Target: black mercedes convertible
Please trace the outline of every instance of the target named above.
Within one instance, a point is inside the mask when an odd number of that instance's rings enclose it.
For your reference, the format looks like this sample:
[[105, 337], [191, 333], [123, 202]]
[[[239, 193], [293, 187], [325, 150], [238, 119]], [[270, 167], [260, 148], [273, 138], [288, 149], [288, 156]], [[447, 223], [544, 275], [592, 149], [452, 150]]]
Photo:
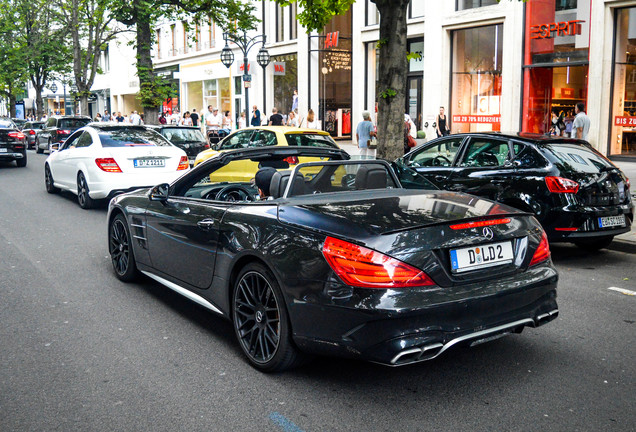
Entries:
[[[433, 359], [455, 345], [474, 345], [547, 323], [557, 316], [556, 290], [558, 275], [552, 264], [546, 235], [533, 215], [472, 195], [434, 190], [404, 190], [389, 163], [377, 160], [353, 161], [340, 149], [297, 147], [266, 147], [225, 152], [200, 164], [170, 185], [164, 184], [118, 196], [110, 202], [108, 217], [108, 244], [116, 276], [123, 281], [132, 281], [140, 272], [231, 321], [241, 348], [252, 365], [265, 372], [280, 371], [296, 366], [312, 354], [353, 357], [393, 366]], [[246, 181], [245, 170], [251, 170], [251, 181]]]

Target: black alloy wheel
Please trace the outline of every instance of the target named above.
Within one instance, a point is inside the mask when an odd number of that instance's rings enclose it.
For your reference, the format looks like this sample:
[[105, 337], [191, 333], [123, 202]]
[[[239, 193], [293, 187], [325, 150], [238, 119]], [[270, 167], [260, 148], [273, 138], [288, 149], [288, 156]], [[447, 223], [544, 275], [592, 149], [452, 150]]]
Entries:
[[281, 291], [274, 277], [268, 269], [261, 264], [250, 263], [238, 275], [233, 297], [233, 321], [236, 335], [242, 349], [252, 365], [263, 372], [277, 372], [292, 368], [300, 364], [302, 355], [291, 342], [289, 321]]
[[77, 188], [78, 188], [77, 192], [78, 202], [81, 208], [86, 209], [92, 209], [95, 205], [95, 201], [89, 195], [89, 190], [84, 174], [80, 172], [77, 178]]
[[57, 193], [61, 190], [60, 189], [54, 186], [54, 181], [50, 170], [50, 166], [47, 164], [45, 164], [45, 183], [46, 191], [51, 194]]
[[137, 275], [137, 270], [132, 248], [130, 232], [123, 214], [119, 214], [113, 218], [109, 228], [109, 251], [111, 258], [112, 265], [118, 279], [128, 282], [134, 280]]

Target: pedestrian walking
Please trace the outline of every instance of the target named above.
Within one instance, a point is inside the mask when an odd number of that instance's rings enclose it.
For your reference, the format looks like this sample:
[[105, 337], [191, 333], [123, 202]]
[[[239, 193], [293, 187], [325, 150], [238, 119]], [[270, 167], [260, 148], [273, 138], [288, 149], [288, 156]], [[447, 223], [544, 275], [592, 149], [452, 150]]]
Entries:
[[111, 117], [108, 111], [106, 110], [105, 109], [104, 114], [102, 117], [102, 121], [105, 122], [109, 122], [111, 121]]
[[162, 112], [158, 120], [159, 124], [163, 125], [167, 124], [167, 120], [164, 112]]
[[102, 118], [101, 113], [98, 112], [95, 117], [94, 120], [96, 122], [101, 122], [102, 120]]
[[294, 89], [292, 97], [292, 104], [291, 111], [297, 111], [298, 107], [298, 93], [297, 89]]
[[230, 111], [226, 110], [224, 116], [222, 120], [222, 128], [219, 132], [221, 137], [222, 136], [226, 136], [230, 134], [232, 130], [233, 122]]
[[245, 111], [242, 111], [241, 114], [240, 118], [238, 120], [238, 128], [241, 129], [246, 127], [247, 126], [246, 121], [246, 116]]
[[120, 123], [124, 122], [124, 118], [121, 113], [122, 112], [117, 112], [117, 117], [116, 115], [115, 120], [119, 123]]
[[138, 111], [133, 111], [130, 116], [130, 123], [134, 125], [141, 125], [142, 123], [142, 122], [141, 118], [137, 112]]
[[272, 110], [272, 115], [270, 116], [268, 125], [271, 126], [282, 126], [283, 124], [283, 117], [282, 115], [278, 113], [278, 111], [276, 107], [275, 106]]
[[298, 120], [294, 111], [291, 111], [288, 116], [287, 126], [294, 127], [299, 127]]
[[317, 129], [319, 128], [318, 121], [315, 117], [315, 112], [311, 109], [309, 109], [306, 120], [306, 127], [309, 129]]
[[365, 111], [362, 113], [363, 121], [358, 124], [356, 130], [356, 138], [360, 151], [360, 155], [362, 159], [367, 159], [369, 154], [369, 143], [372, 137], [377, 137], [373, 123], [371, 121], [371, 117], [369, 111]]
[[572, 127], [572, 138], [587, 140], [587, 138], [591, 124], [589, 117], [585, 113], [585, 103], [577, 103], [575, 109], [576, 115]]
[[445, 116], [445, 111], [444, 107], [440, 107], [440, 110], [436, 122], [437, 123], [436, 130], [438, 137], [450, 135], [450, 126], [446, 114]]
[[192, 120], [192, 126], [199, 126], [198, 120], [199, 122], [199, 116], [197, 112], [196, 113], [196, 108], [193, 108], [192, 111], [191, 115], [190, 113], [190, 117]]
[[261, 126], [261, 115], [256, 105], [253, 106], [251, 121], [250, 119], [250, 125], [254, 127]]

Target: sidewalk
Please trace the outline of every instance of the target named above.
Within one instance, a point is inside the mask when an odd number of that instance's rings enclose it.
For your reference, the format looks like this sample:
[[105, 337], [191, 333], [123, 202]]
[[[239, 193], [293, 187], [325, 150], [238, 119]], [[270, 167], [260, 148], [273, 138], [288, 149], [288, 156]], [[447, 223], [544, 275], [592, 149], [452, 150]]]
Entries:
[[[615, 161], [614, 163], [627, 175], [631, 182], [631, 193], [634, 201], [636, 202], [636, 162]], [[352, 159], [359, 159], [360, 151], [354, 143], [350, 140], [337, 141], [337, 143], [340, 147], [352, 156]], [[615, 239], [620, 241], [632, 243], [636, 245], [636, 223], [632, 225], [632, 230], [629, 232], [615, 237]], [[372, 158], [375, 158], [375, 150], [370, 151]], [[420, 144], [426, 140], [422, 139], [423, 140], [415, 140]]]

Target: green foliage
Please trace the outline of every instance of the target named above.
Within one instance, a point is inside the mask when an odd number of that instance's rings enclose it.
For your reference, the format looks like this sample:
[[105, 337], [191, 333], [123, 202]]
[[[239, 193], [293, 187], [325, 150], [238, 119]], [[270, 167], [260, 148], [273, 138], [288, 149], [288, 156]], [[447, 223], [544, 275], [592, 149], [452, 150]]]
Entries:
[[376, 48], [379, 49], [383, 46], [387, 44], [388, 43], [388, 39], [386, 38], [380, 38], [377, 42], [376, 44]]
[[286, 6], [296, 2], [300, 7], [297, 16], [298, 21], [306, 28], [308, 32], [313, 31], [321, 31], [331, 20], [336, 15], [341, 15], [347, 12], [356, 0], [275, 0], [279, 5]]
[[395, 90], [391, 88], [388, 88], [381, 92], [379, 96], [383, 98], [384, 99], [389, 99], [395, 97], [397, 94], [396, 90]]
[[172, 95], [172, 88], [163, 84], [161, 79], [157, 78], [154, 74], [151, 55], [151, 45], [154, 40], [155, 34], [153, 30], [148, 34], [140, 33], [139, 29], [154, 29], [158, 19], [188, 20], [194, 22], [213, 21], [225, 31], [238, 29], [247, 30], [254, 29], [257, 19], [254, 13], [255, 8], [252, 1], [245, 0], [136, 0], [110, 2], [109, 6], [111, 15], [114, 19], [127, 26], [135, 26], [137, 31], [137, 38], [133, 44], [137, 50], [137, 74], [139, 78], [140, 91], [138, 96], [144, 108], [157, 108], [163, 100]]
[[407, 61], [415, 60], [419, 60], [421, 58], [421, 54], [413, 52], [407, 52]]

